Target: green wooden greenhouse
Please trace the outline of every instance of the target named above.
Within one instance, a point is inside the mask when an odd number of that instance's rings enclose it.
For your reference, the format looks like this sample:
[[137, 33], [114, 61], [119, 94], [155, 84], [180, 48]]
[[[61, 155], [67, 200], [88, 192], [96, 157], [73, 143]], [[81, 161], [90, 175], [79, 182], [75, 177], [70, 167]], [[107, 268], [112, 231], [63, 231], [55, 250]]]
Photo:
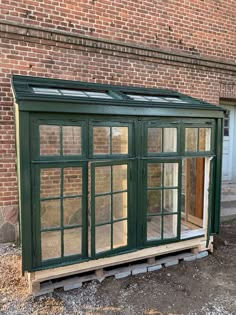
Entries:
[[15, 99], [15, 116], [17, 135], [17, 150], [20, 209], [23, 272], [29, 273], [30, 287], [33, 292], [43, 291], [44, 284], [48, 281], [68, 281], [68, 276], [90, 275], [93, 271], [97, 275], [136, 261], [148, 260], [148, 263], [155, 263], [156, 257], [185, 250], [199, 251], [212, 250], [213, 235], [219, 232], [222, 144], [222, 131], [224, 112], [222, 108], [168, 89], [128, 87], [14, 75], [12, 79], [12, 86]]

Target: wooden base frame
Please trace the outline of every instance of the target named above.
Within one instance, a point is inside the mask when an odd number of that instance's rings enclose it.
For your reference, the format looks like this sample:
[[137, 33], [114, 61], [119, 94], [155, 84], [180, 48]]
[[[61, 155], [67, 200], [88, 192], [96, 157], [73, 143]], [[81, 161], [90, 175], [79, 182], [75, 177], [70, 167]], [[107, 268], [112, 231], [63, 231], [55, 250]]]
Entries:
[[[114, 275], [123, 271], [123, 269], [118, 266], [137, 261], [146, 260], [146, 264], [150, 265], [154, 265], [159, 261], [164, 261], [161, 256], [185, 251], [189, 249], [189, 253], [195, 254], [207, 250], [211, 252], [213, 251], [213, 237], [212, 235], [208, 246], [206, 246], [206, 238], [202, 237], [184, 241], [148, 248], [133, 252], [110, 257], [103, 258], [66, 266], [37, 271], [28, 273], [29, 289], [30, 293], [36, 296], [51, 292], [56, 288], [60, 287], [69, 288], [74, 288], [82, 286], [82, 282], [89, 281], [95, 279], [104, 279], [105, 277]], [[77, 276], [72, 281], [68, 280], [68, 276]], [[109, 267], [110, 271], [105, 274], [103, 270]], [[140, 264], [139, 268], [144, 267], [144, 264]], [[85, 276], [84, 274], [90, 272], [90, 274]], [[116, 268], [111, 269], [112, 266], [116, 266]], [[179, 259], [183, 256], [178, 255]], [[58, 278], [58, 282], [54, 281]]]

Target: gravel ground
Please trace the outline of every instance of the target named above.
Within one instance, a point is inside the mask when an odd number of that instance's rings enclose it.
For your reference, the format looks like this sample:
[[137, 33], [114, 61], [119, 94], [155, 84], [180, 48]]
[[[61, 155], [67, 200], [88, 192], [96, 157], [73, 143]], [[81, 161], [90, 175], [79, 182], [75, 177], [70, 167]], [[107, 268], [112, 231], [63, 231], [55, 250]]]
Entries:
[[66, 292], [60, 289], [50, 294], [36, 298], [29, 295], [26, 278], [21, 277], [21, 249], [12, 245], [0, 245], [0, 314], [8, 315], [19, 314], [32, 314], [37, 315], [51, 314], [106, 315], [190, 315], [236, 315], [236, 220], [222, 224], [221, 233], [216, 239], [214, 253], [206, 258], [193, 262], [184, 262], [176, 266], [165, 268], [159, 271], [117, 280], [110, 278], [105, 279], [101, 284], [94, 281], [86, 284], [82, 288]]

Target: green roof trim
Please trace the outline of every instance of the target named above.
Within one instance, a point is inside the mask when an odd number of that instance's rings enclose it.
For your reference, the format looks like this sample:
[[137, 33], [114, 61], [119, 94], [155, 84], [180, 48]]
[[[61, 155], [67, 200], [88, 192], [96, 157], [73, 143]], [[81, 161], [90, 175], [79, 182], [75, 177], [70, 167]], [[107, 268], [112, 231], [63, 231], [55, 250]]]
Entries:
[[[63, 103], [65, 106], [64, 111], [85, 113], [87, 108], [87, 113], [110, 114], [107, 106], [112, 106], [112, 113], [123, 115], [144, 115], [147, 111], [147, 116], [154, 115], [164, 115], [167, 110], [173, 109], [176, 115], [176, 111], [180, 110], [191, 109], [191, 116], [198, 116], [199, 110], [205, 112], [206, 116], [218, 117], [223, 115], [224, 109], [220, 107], [198, 99], [167, 89], [122, 86], [93, 83], [55, 79], [28, 76], [12, 75], [12, 85], [16, 102], [19, 106], [19, 110], [31, 111], [35, 110], [35, 106], [37, 102], [37, 112], [42, 104], [42, 110], [52, 112], [63, 111]], [[61, 105], [52, 108], [56, 104]], [[193, 110], [197, 110], [194, 115]], [[49, 105], [45, 108], [45, 104]], [[95, 108], [97, 105], [97, 113]], [[204, 116], [203, 112], [200, 116]], [[148, 113], [148, 108], [151, 111]]]

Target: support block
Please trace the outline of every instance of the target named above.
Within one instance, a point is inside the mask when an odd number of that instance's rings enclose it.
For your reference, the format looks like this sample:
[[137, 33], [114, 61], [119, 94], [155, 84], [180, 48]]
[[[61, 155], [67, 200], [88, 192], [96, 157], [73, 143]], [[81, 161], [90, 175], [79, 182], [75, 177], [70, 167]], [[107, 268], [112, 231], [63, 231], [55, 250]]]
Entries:
[[131, 271], [125, 271], [123, 272], [122, 272], [115, 274], [115, 279], [121, 279], [129, 276], [130, 274], [131, 276]]
[[155, 257], [152, 257], [147, 259], [147, 263], [150, 265], [154, 265], [155, 263]]
[[179, 261], [180, 260], [171, 260], [173, 261], [169, 261], [164, 264], [166, 268], [167, 267], [174, 266], [174, 265], [178, 265]]
[[197, 254], [199, 252], [199, 248], [197, 246], [196, 248], [192, 248], [191, 251], [192, 254]]
[[152, 266], [151, 266], [147, 268], [148, 270], [148, 272], [156, 271], [162, 269], [162, 265], [160, 264]]
[[189, 262], [193, 261], [197, 259], [197, 255], [192, 254], [192, 255], [186, 257], [185, 256], [183, 260], [187, 262]]
[[139, 268], [133, 269], [132, 271], [132, 275], [138, 275], [136, 274], [146, 273], [147, 271], [147, 267], [141, 267]]
[[103, 278], [104, 274], [104, 273], [103, 269], [97, 269], [95, 272], [96, 277], [99, 278]]
[[208, 256], [208, 251], [201, 251], [203, 252], [199, 252], [197, 255], [197, 259], [200, 259]]
[[82, 283], [80, 282], [81, 283], [76, 283], [68, 285], [66, 285], [63, 287], [65, 292], [66, 291], [67, 291], [80, 288], [82, 287]]

